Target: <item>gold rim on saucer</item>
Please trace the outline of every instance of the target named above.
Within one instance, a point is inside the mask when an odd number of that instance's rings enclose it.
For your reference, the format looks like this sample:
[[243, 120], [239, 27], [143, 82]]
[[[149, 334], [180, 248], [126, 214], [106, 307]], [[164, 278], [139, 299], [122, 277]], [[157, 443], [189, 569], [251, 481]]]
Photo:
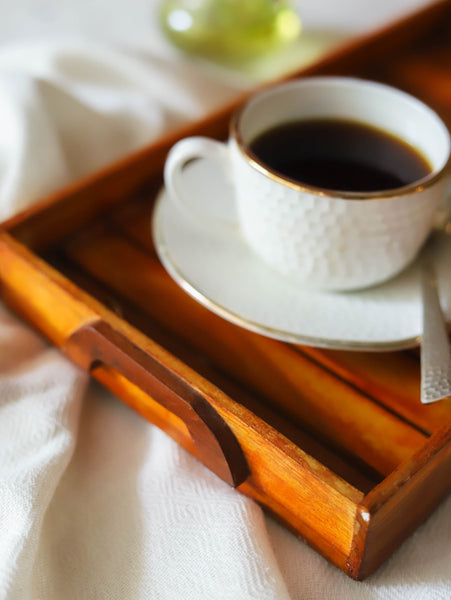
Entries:
[[166, 244], [162, 230], [161, 223], [162, 206], [165, 200], [165, 190], [163, 187], [158, 194], [155, 203], [152, 219], [152, 230], [155, 247], [161, 262], [170, 275], [179, 286], [192, 297], [206, 308], [228, 321], [248, 330], [282, 341], [295, 344], [329, 349], [383, 352], [408, 349], [420, 345], [420, 335], [402, 339], [384, 342], [351, 341], [293, 333], [289, 331], [274, 328], [244, 317], [229, 309], [199, 290], [195, 284], [186, 277], [173, 260]]

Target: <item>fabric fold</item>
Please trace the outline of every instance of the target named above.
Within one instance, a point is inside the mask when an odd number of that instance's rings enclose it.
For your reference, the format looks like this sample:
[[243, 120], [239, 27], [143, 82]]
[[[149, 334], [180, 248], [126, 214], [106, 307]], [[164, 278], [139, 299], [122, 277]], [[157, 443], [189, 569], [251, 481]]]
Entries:
[[22, 598], [22, 590], [31, 576], [40, 537], [41, 526], [51, 499], [70, 460], [76, 444], [80, 408], [87, 381], [87, 375], [71, 364], [55, 348], [49, 348], [45, 342], [2, 308], [0, 323], [0, 555], [0, 597], [5, 599]]
[[[143, 67], [131, 60], [125, 62], [130, 71], [125, 70], [114, 53], [100, 52], [100, 59], [94, 52], [91, 57], [80, 47], [60, 48], [52, 44], [12, 48], [0, 52], [0, 125], [2, 132], [0, 143], [0, 220], [4, 220], [30, 206], [38, 200], [75, 180], [90, 174], [149, 143], [162, 133], [165, 121], [162, 107], [150, 93], [148, 76]], [[132, 75], [132, 65], [137, 72]]]

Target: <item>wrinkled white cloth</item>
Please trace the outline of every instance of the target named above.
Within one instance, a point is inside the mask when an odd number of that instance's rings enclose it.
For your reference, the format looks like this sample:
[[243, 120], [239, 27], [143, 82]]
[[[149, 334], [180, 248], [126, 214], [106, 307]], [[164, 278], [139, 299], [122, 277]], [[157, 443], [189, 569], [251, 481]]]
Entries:
[[[111, 48], [83, 40], [68, 42], [51, 41], [37, 44], [21, 44], [3, 49], [0, 53], [0, 220], [4, 220], [44, 196], [69, 182], [82, 177], [149, 143], [163, 133], [185, 121], [202, 115], [203, 103], [200, 99], [202, 86], [208, 86], [208, 80], [186, 70], [186, 76], [190, 78], [190, 85], [186, 85], [178, 73], [165, 72], [165, 64], [160, 62], [153, 63]], [[234, 91], [218, 84], [211, 96], [226, 100]]]
[[133, 79], [123, 65], [117, 67], [115, 54], [93, 58], [75, 48], [29, 47], [23, 46], [0, 55], [0, 95], [1, 165], [2, 181], [0, 189], [0, 218], [4, 219], [69, 181], [94, 171], [140, 145], [144, 144], [161, 132], [162, 118], [158, 105], [133, 84]]
[[[0, 600], [180, 600], [230, 600], [447, 599], [451, 597], [451, 499], [446, 500], [422, 527], [365, 583], [353, 582], [261, 511], [257, 505], [227, 486], [175, 443], [95, 383], [4, 307], [0, 307]], [[170, 128], [202, 114], [208, 76], [200, 75], [187, 83], [155, 64], [100, 45], [43, 43], [38, 45], [22, 45], [0, 51], [0, 219], [7, 217], [54, 190], [155, 139]], [[235, 91], [210, 81], [210, 107]]]

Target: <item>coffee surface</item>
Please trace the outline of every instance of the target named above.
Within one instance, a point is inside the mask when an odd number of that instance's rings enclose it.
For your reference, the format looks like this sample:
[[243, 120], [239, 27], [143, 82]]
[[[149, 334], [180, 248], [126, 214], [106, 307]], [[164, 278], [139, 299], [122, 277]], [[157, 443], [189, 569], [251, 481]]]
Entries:
[[410, 184], [428, 175], [432, 171], [429, 163], [416, 149], [395, 136], [376, 128], [351, 121], [322, 119], [290, 122], [275, 127], [259, 135], [250, 145], [251, 150], [257, 158], [275, 171], [300, 183], [336, 191], [363, 192], [370, 192], [394, 189]]

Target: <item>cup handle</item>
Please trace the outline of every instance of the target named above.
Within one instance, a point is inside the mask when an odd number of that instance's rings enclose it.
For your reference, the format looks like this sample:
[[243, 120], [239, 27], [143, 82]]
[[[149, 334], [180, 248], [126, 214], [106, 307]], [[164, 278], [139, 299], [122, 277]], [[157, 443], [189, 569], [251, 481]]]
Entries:
[[[184, 169], [190, 161], [202, 158], [213, 160], [218, 163], [226, 178], [229, 178], [230, 161], [228, 144], [204, 137], [190, 137], [181, 140], [172, 147], [168, 154], [164, 169], [164, 179], [166, 189], [170, 198], [183, 213], [199, 222], [227, 228], [236, 225], [237, 221], [232, 218], [228, 219], [214, 210], [214, 202], [210, 207], [207, 212], [199, 210], [185, 191], [184, 178]], [[233, 193], [230, 197], [230, 201], [234, 201]]]

